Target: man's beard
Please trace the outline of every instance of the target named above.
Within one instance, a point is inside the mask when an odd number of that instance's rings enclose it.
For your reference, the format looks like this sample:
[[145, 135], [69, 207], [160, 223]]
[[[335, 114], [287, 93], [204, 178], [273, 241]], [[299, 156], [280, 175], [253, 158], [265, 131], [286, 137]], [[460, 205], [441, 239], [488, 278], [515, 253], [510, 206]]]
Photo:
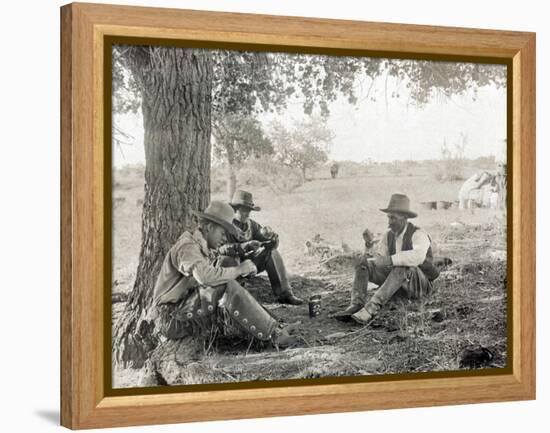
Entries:
[[397, 235], [398, 234], [404, 229], [405, 225], [397, 224], [389, 224], [389, 228], [393, 233]]

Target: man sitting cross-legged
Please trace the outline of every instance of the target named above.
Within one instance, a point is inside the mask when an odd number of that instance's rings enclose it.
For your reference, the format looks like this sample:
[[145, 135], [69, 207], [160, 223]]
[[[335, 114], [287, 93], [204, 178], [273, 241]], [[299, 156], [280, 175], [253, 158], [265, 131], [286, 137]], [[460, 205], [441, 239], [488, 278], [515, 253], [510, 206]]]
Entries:
[[234, 265], [248, 258], [253, 261], [259, 272], [266, 271], [273, 291], [279, 303], [297, 305], [303, 304], [303, 300], [294, 295], [288, 277], [287, 271], [281, 255], [278, 250], [279, 236], [268, 227], [263, 227], [258, 223], [250, 218], [251, 211], [260, 211], [260, 207], [255, 205], [252, 194], [242, 190], [237, 190], [234, 194], [230, 204], [235, 211], [233, 224], [238, 230], [238, 234], [229, 234], [228, 243], [219, 249], [220, 254], [224, 255], [223, 266], [229, 266]]
[[[409, 298], [421, 298], [432, 291], [432, 283], [439, 275], [439, 269], [434, 265], [430, 238], [425, 232], [408, 221], [409, 218], [414, 218], [418, 215], [411, 211], [409, 198], [402, 194], [393, 194], [387, 208], [380, 210], [387, 213], [389, 229], [378, 244], [378, 252], [374, 258], [364, 256], [357, 266], [351, 296], [351, 303], [345, 310], [337, 313], [332, 316], [338, 320], [347, 321], [353, 320], [361, 324], [368, 324], [378, 313], [384, 304], [390, 300], [396, 292], [401, 291]], [[366, 295], [369, 281], [380, 286], [372, 297], [367, 303]]]

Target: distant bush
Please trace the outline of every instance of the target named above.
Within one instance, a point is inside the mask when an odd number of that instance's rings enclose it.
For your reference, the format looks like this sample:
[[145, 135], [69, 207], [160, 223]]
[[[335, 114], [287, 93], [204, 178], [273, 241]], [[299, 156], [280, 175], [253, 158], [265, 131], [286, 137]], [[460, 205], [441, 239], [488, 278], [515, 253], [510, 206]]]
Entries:
[[[299, 169], [292, 168], [272, 160], [267, 156], [262, 158], [253, 158], [245, 161], [237, 171], [237, 188], [250, 189], [254, 189], [264, 187], [268, 187], [277, 194], [288, 193], [303, 185], [305, 181]], [[226, 191], [227, 187], [227, 169], [225, 165], [212, 167], [211, 176], [211, 192], [216, 193]]]
[[368, 173], [368, 168], [366, 164], [358, 162], [350, 161], [339, 161], [339, 174], [342, 176], [351, 177], [364, 175]]
[[491, 156], [479, 157], [472, 161], [474, 166], [476, 169], [487, 170], [493, 170], [496, 165], [496, 160], [494, 155], [489, 155]]
[[439, 182], [444, 182], [444, 174], [443, 169], [439, 168], [434, 172], [434, 179]]
[[404, 169], [404, 164], [400, 161], [394, 161], [388, 164], [388, 169], [391, 174], [396, 176], [402, 174]]
[[454, 143], [452, 150], [449, 146], [447, 146], [445, 139], [442, 146], [442, 159], [437, 170], [435, 171], [434, 176], [435, 179], [441, 182], [454, 181], [460, 181], [465, 180], [464, 172], [467, 165], [467, 161], [465, 157], [465, 150], [467, 143], [467, 136], [461, 132], [461, 142]]
[[443, 182], [464, 181], [466, 178], [464, 174], [464, 165], [460, 162], [451, 162], [447, 161], [436, 171], [435, 178], [440, 181]]
[[122, 178], [134, 177], [141, 178], [145, 176], [145, 164], [135, 163], [137, 164], [127, 164], [116, 170], [116, 174]]
[[128, 190], [137, 186], [142, 186], [144, 181], [145, 175], [145, 166], [142, 164], [135, 164], [131, 165], [126, 165], [122, 167], [114, 169], [112, 176], [112, 186], [113, 190]]
[[227, 168], [224, 166], [216, 166], [211, 168], [211, 192], [216, 193], [227, 190]]
[[305, 180], [299, 169], [292, 168], [286, 165], [274, 161], [266, 157], [249, 160], [241, 167], [237, 175], [237, 182], [238, 186], [257, 187], [268, 187], [276, 193], [288, 193], [303, 185]]
[[464, 181], [466, 178], [463, 173], [464, 173], [464, 167], [459, 165], [454, 166], [447, 164], [441, 164], [436, 170], [433, 175], [434, 179], [439, 182], [443, 182]]

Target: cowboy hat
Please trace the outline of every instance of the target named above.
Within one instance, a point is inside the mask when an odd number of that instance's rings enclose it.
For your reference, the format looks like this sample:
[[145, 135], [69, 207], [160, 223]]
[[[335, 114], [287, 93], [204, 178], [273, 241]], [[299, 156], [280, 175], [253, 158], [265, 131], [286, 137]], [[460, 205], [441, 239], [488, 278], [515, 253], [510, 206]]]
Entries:
[[234, 193], [230, 203], [231, 206], [235, 208], [238, 206], [243, 206], [255, 211], [259, 211], [262, 209], [254, 204], [253, 199], [252, 193], [242, 190], [236, 190]]
[[227, 203], [220, 201], [212, 201], [206, 209], [202, 212], [196, 211], [192, 211], [192, 213], [203, 219], [213, 222], [221, 226], [229, 233], [236, 236], [238, 235], [238, 229], [233, 224], [234, 211]]
[[379, 209], [383, 212], [388, 213], [394, 213], [402, 215], [408, 218], [413, 218], [417, 217], [417, 213], [410, 210], [410, 200], [406, 195], [402, 194], [393, 194], [390, 199], [390, 201], [387, 208], [383, 209]]

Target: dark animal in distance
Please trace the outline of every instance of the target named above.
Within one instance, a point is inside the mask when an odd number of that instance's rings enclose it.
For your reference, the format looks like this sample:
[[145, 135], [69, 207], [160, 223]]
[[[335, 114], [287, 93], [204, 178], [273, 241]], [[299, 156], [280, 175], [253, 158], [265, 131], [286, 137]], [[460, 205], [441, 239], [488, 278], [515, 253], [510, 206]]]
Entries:
[[339, 166], [337, 163], [333, 163], [330, 168], [330, 172], [332, 179], [335, 179], [337, 177], [339, 170]]

